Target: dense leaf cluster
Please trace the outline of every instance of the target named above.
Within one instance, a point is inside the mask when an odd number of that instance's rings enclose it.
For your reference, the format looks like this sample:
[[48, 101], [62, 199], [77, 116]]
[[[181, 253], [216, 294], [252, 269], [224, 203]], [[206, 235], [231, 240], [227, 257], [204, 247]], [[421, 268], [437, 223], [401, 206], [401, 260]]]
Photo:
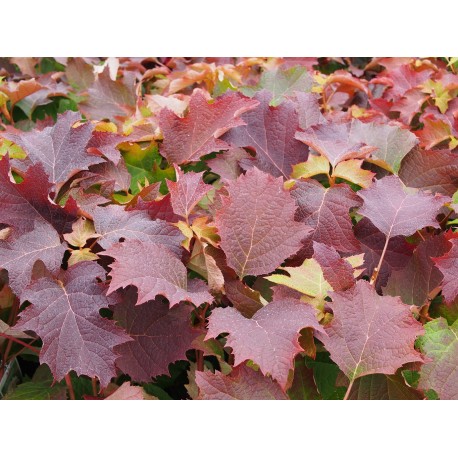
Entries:
[[0, 397], [17, 399], [458, 399], [458, 241], [455, 231], [458, 208], [458, 68], [454, 59], [380, 58], [376, 59], [280, 58], [194, 59], [172, 58], [13, 58], [0, 60]]

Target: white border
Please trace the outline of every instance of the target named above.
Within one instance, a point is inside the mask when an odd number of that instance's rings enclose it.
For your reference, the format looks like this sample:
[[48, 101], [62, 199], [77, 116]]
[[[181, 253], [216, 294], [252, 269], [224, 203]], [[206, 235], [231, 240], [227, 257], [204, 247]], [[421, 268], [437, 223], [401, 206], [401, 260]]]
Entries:
[[[69, 2], [44, 0], [14, 2], [10, 0], [2, 6], [2, 17], [0, 54], [4, 56], [144, 56], [148, 55], [227, 56], [417, 56], [457, 55], [456, 38], [457, 4], [435, 0], [384, 0], [377, 2], [351, 0], [282, 0], [274, 2], [249, 0], [178, 0], [111, 2], [79, 0]], [[309, 456], [314, 452], [325, 457], [341, 456], [346, 457], [449, 456], [454, 443], [456, 424], [456, 404], [452, 402], [292, 402], [125, 402], [121, 403], [85, 402], [17, 402], [0, 402], [1, 456], [19, 456], [31, 453], [35, 458], [61, 456], [103, 457], [152, 456], [155, 451], [167, 456], [200, 457], [210, 454], [220, 456]]]
[[0, 404], [1, 420], [2, 456], [21, 456], [26, 453], [38, 458], [59, 456], [92, 457], [166, 456], [187, 458], [208, 456], [227, 457], [282, 457], [311, 456], [332, 457], [371, 458], [451, 456], [454, 445], [456, 422], [456, 404], [452, 401], [254, 401], [128, 401], [122, 402], [54, 401], [5, 401]]
[[130, 0], [126, 2], [87, 0], [23, 0], [19, 3], [11, 0], [2, 5], [2, 17], [0, 55], [5, 56], [144, 56], [148, 55], [165, 56], [335, 56], [452, 56], [457, 54], [456, 27], [458, 3], [442, 0], [384, 0], [377, 2], [366, 0], [201, 0]]

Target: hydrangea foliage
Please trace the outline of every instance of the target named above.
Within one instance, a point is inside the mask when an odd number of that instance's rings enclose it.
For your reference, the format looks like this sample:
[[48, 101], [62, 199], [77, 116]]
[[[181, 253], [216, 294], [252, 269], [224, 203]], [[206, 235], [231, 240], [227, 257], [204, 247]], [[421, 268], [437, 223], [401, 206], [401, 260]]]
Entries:
[[[458, 79], [456, 64], [446, 58], [308, 59], [266, 58], [7, 58], [0, 60], [0, 385], [0, 396], [9, 399], [304, 399], [458, 399], [458, 243], [455, 231], [458, 223]], [[19, 385], [4, 383], [13, 362], [26, 366], [35, 371]]]

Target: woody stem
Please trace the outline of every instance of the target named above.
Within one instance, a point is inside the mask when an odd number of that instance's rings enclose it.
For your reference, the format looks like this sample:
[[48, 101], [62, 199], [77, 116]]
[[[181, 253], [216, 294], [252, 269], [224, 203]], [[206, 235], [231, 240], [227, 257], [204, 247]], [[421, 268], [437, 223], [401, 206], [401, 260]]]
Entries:
[[36, 348], [31, 346], [20, 340], [15, 338], [15, 337], [8, 335], [4, 333], [0, 333], [0, 337], [3, 337], [9, 340], [19, 344], [29, 349], [34, 352], [39, 354], [40, 352], [40, 350]]
[[390, 238], [389, 234], [386, 238], [386, 241], [380, 258], [379, 262], [377, 266], [374, 270], [371, 277], [370, 282], [371, 285], [374, 285], [376, 281], [381, 268], [382, 263], [387, 249]]
[[355, 379], [351, 380], [346, 392], [343, 400], [348, 400], [348, 398], [350, 394], [354, 381], [354, 380]]
[[71, 400], [75, 400], [76, 399], [70, 375], [68, 373], [65, 377], [65, 381], [68, 389], [69, 395]]

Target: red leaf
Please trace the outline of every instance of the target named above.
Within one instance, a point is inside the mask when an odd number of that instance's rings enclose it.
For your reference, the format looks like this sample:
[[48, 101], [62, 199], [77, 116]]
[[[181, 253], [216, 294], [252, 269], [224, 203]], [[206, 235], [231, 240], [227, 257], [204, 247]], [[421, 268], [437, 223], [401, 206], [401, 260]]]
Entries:
[[19, 145], [27, 153], [30, 160], [33, 164], [42, 163], [45, 172], [51, 182], [60, 186], [78, 171], [87, 169], [90, 165], [103, 162], [103, 158], [86, 153], [92, 135], [93, 127], [92, 123], [86, 123], [75, 128], [71, 127], [82, 118], [79, 113], [69, 111], [59, 116], [56, 123], [51, 127], [47, 127], [40, 131], [36, 130], [19, 134], [11, 133], [2, 133], [3, 137]]
[[68, 81], [72, 86], [75, 86], [79, 89], [87, 89], [93, 83], [95, 78], [93, 66], [86, 62], [84, 58], [76, 57], [74, 58], [70, 58], [67, 63], [65, 73], [67, 77]]
[[32, 270], [34, 263], [40, 259], [51, 272], [56, 273], [59, 271], [63, 256], [66, 248], [61, 242], [58, 234], [49, 224], [37, 221], [32, 231], [20, 236], [11, 242], [7, 242], [0, 240], [0, 268], [8, 270], [9, 276], [9, 285], [15, 294], [22, 299], [24, 288], [30, 283]]
[[9, 162], [7, 158], [3, 158], [0, 162], [0, 222], [13, 226], [21, 232], [27, 232], [33, 230], [35, 222], [50, 223], [60, 233], [71, 231], [71, 225], [77, 216], [77, 207], [73, 198], [69, 198], [64, 208], [53, 203], [49, 197], [51, 186], [41, 164], [31, 166], [24, 175], [23, 180], [20, 184], [15, 184], [10, 180], [9, 171]]
[[142, 388], [138, 386], [133, 386], [128, 382], [124, 382], [117, 390], [107, 397], [106, 396], [105, 400], [130, 400], [128, 401], [137, 400], [144, 400], [145, 398], [144, 392]]
[[202, 179], [203, 175], [203, 172], [199, 173], [189, 172], [185, 174], [176, 166], [175, 166], [177, 181], [175, 182], [166, 179], [171, 198], [171, 203], [174, 213], [181, 216], [187, 220], [193, 209], [197, 204], [213, 187], [204, 183]]
[[366, 146], [361, 140], [352, 138], [352, 123], [346, 123], [339, 124], [335, 123], [329, 123], [327, 124], [316, 125], [307, 129], [303, 132], [299, 131], [296, 133], [295, 138], [301, 141], [318, 152], [329, 160], [333, 167], [343, 160], [361, 158], [365, 158], [377, 148], [372, 146]]
[[397, 298], [379, 296], [374, 289], [367, 281], [359, 280], [354, 287], [346, 291], [328, 293], [332, 299], [331, 307], [334, 313], [334, 317], [330, 325], [325, 328], [327, 335], [319, 336], [325, 346], [330, 353], [333, 360], [351, 381], [363, 376], [376, 373], [393, 374], [405, 363], [417, 361], [422, 362], [421, 354], [414, 350], [414, 343], [417, 336], [423, 333], [422, 325], [414, 319], [408, 307]]
[[131, 177], [125, 164], [121, 160], [116, 166], [112, 161], [107, 161], [89, 167], [89, 172], [83, 172], [82, 174], [83, 178], [80, 183], [80, 185], [83, 189], [87, 189], [92, 186], [100, 184], [100, 192], [109, 197], [113, 194], [114, 191], [121, 191], [128, 192], [131, 181]]
[[443, 233], [421, 242], [416, 248], [411, 259], [403, 269], [393, 272], [389, 280], [387, 286], [383, 289], [384, 295], [399, 296], [404, 303], [409, 304], [414, 304], [420, 307], [426, 304], [428, 300], [434, 299], [428, 295], [435, 290], [442, 282], [443, 276], [436, 266], [434, 266], [433, 257], [438, 257], [443, 255], [451, 248], [451, 244]]
[[241, 160], [250, 159], [251, 157], [243, 148], [232, 148], [225, 152], [216, 156], [216, 157], [207, 161], [207, 165], [210, 167], [211, 171], [219, 175], [224, 182], [235, 180], [241, 175], [242, 171], [240, 164]]
[[107, 386], [111, 378], [116, 375], [114, 363], [117, 355], [113, 350], [114, 346], [121, 344], [130, 340], [123, 330], [107, 319], [101, 317], [99, 311], [103, 308], [108, 308], [109, 302], [96, 278], [104, 278], [106, 272], [94, 262], [81, 262], [71, 267], [56, 280], [45, 276], [34, 281], [23, 293], [23, 299], [33, 303], [20, 314], [20, 320], [14, 329], [34, 331], [44, 341], [40, 354], [40, 362], [49, 366], [56, 380], [60, 380], [73, 369], [79, 375], [86, 375], [90, 377], [98, 377], [102, 386]]
[[176, 222], [180, 220], [178, 216], [174, 213], [171, 203], [171, 198], [170, 194], [168, 194], [159, 200], [149, 201], [145, 201], [142, 199], [138, 199], [138, 203], [132, 208], [127, 209], [130, 211], [133, 210], [142, 210], [146, 211], [151, 219], [159, 219], [164, 220], [171, 223]]
[[[381, 255], [383, 251], [386, 240], [386, 236], [375, 227], [368, 218], [364, 218], [355, 225], [354, 230], [355, 235], [361, 244], [361, 248], [364, 253], [364, 266], [369, 273], [375, 269], [379, 263]], [[398, 236], [390, 238], [376, 283], [377, 287], [385, 286], [392, 272], [403, 269], [408, 263], [412, 255], [415, 246], [406, 242], [403, 236]]]
[[256, 157], [252, 159], [241, 160], [242, 167], [255, 167], [275, 177], [282, 177], [289, 178], [292, 171], [292, 166], [307, 159], [308, 149], [293, 137], [298, 127], [298, 117], [294, 103], [286, 99], [277, 108], [268, 105], [272, 97], [269, 91], [260, 91], [253, 98], [259, 101], [259, 105], [253, 110], [241, 116], [245, 125], [233, 129], [223, 137], [224, 141], [236, 147], [252, 147], [256, 153]]
[[362, 215], [368, 217], [375, 226], [389, 238], [399, 235], [407, 236], [426, 226], [440, 227], [435, 218], [442, 206], [448, 199], [444, 197], [432, 196], [416, 190], [405, 188], [397, 176], [387, 176], [375, 182], [370, 189], [359, 190], [358, 194], [364, 201], [364, 205], [357, 211]]
[[340, 184], [327, 189], [315, 180], [307, 180], [303, 182], [297, 182], [295, 189], [292, 190], [291, 195], [296, 199], [298, 207], [296, 214], [296, 220], [301, 221], [314, 229], [311, 235], [311, 239], [317, 242], [323, 243], [328, 245], [343, 253], [355, 253], [360, 251], [359, 242], [355, 239], [352, 228], [352, 224], [349, 212], [351, 208], [361, 206], [361, 200], [350, 188], [347, 184]]
[[390, 111], [400, 113], [399, 119], [406, 125], [410, 125], [412, 121], [416, 114], [420, 112], [423, 104], [428, 98], [428, 95], [423, 93], [417, 89], [411, 89], [404, 93], [404, 96], [395, 103], [390, 107]]
[[[402, 65], [399, 65], [388, 71], [384, 71], [380, 76], [388, 78], [391, 86], [387, 94], [388, 97], [395, 97], [395, 98], [403, 96], [408, 90], [418, 87], [430, 77], [433, 71], [429, 69], [418, 71], [414, 70], [410, 64], [406, 64]], [[379, 82], [377, 77], [370, 82], [375, 83]], [[385, 82], [381, 83], [385, 85]]]
[[138, 304], [155, 299], [157, 295], [163, 295], [170, 301], [170, 307], [182, 301], [189, 301], [199, 305], [205, 302], [212, 302], [213, 298], [207, 289], [206, 285], [203, 281], [195, 279], [188, 281], [186, 268], [173, 252], [162, 245], [130, 239], [124, 242], [116, 244], [100, 254], [114, 258], [115, 262], [109, 266], [113, 269], [110, 274], [112, 278], [107, 294], [111, 293], [120, 288], [124, 288], [130, 285], [136, 286], [138, 290]]
[[446, 116], [440, 117], [430, 113], [421, 118], [424, 125], [423, 129], [415, 131], [416, 134], [420, 140], [420, 146], [426, 149], [431, 149], [435, 146], [444, 141], [449, 140], [452, 134], [452, 128], [449, 121]]
[[284, 300], [270, 303], [255, 313], [251, 319], [246, 318], [233, 308], [220, 308], [214, 309], [209, 319], [207, 338], [215, 338], [222, 333], [229, 333], [226, 345], [232, 348], [235, 358], [235, 367], [247, 360], [253, 360], [265, 375], [270, 374], [286, 391], [289, 373], [294, 368], [294, 356], [303, 350], [297, 341], [303, 328], [322, 329], [315, 317], [313, 308], [309, 305], [293, 300]]
[[320, 109], [319, 100], [316, 94], [312, 93], [296, 92], [297, 107], [298, 117], [298, 121], [300, 129], [305, 130], [313, 126], [319, 124], [323, 124], [327, 122], [321, 113]]
[[123, 238], [150, 242], [163, 245], [178, 255], [181, 255], [181, 242], [185, 239], [180, 230], [163, 220], [151, 220], [144, 212], [138, 211], [134, 211], [126, 212], [122, 206], [111, 205], [106, 207], [97, 207], [93, 212], [95, 230], [100, 237], [97, 242], [106, 250]]
[[279, 266], [284, 260], [300, 249], [300, 242], [308, 233], [308, 228], [293, 221], [295, 209], [294, 201], [283, 188], [283, 182], [281, 178], [276, 179], [254, 168], [228, 185], [229, 198], [223, 197], [224, 203], [223, 208], [216, 214], [216, 222], [221, 238], [221, 246], [226, 255], [228, 264], [237, 274], [241, 278], [247, 275], [257, 275], [269, 273]]
[[114, 81], [110, 78], [108, 65], [102, 73], [98, 74], [97, 78], [87, 91], [88, 97], [84, 102], [79, 104], [80, 111], [89, 119], [98, 120], [110, 119], [113, 120], [122, 120], [134, 114], [136, 105], [135, 84], [134, 74], [125, 72], [123, 80], [119, 80]]
[[116, 165], [120, 161], [121, 157], [120, 151], [116, 148], [121, 142], [125, 141], [124, 137], [120, 135], [110, 132], [104, 132], [94, 131], [90, 140], [88, 144], [88, 152], [94, 155], [102, 155], [111, 161]]
[[287, 286], [280, 284], [272, 286], [272, 301], [278, 301], [286, 299], [294, 299], [299, 301], [303, 295], [303, 294]]
[[178, 360], [186, 360], [186, 351], [192, 348], [192, 341], [203, 332], [191, 326], [190, 316], [195, 307], [188, 304], [180, 304], [171, 309], [162, 297], [136, 306], [136, 293], [133, 288], [129, 288], [124, 295], [123, 302], [115, 306], [113, 319], [127, 331], [132, 340], [117, 347], [116, 350], [120, 355], [116, 361], [116, 365], [122, 372], [131, 376], [133, 380], [140, 382], [149, 382], [152, 377], [168, 373], [168, 365]]
[[286, 400], [287, 398], [277, 383], [264, 376], [259, 372], [242, 365], [236, 368], [228, 375], [224, 375], [218, 372], [214, 374], [208, 371], [204, 372], [196, 372], [196, 380], [199, 390], [199, 399], [206, 400]]
[[334, 291], [338, 291], [345, 290], [355, 285], [355, 281], [353, 273], [353, 267], [344, 259], [342, 259], [335, 249], [322, 243], [313, 242], [314, 253], [313, 257], [322, 268], [324, 277], [332, 287]]
[[454, 239], [449, 242], [451, 242], [451, 249], [442, 256], [434, 258], [432, 258], [433, 262], [443, 275], [444, 277], [442, 288], [442, 293], [447, 303], [453, 302], [458, 295], [458, 240]]
[[236, 279], [234, 280], [226, 279], [224, 286], [226, 295], [236, 309], [245, 317], [250, 318], [259, 310], [261, 309], [263, 305], [261, 301], [261, 297], [259, 292], [250, 288], [240, 281]]
[[419, 149], [413, 149], [404, 159], [399, 174], [400, 178], [406, 186], [419, 189], [425, 191], [429, 190], [435, 193], [439, 193], [451, 196], [458, 188], [458, 155], [447, 150], [436, 150], [426, 151]]
[[256, 107], [258, 103], [239, 94], [232, 92], [217, 99], [213, 103], [209, 104], [203, 90], [195, 90], [191, 98], [189, 109], [189, 113], [185, 118], [181, 118], [167, 108], [162, 109], [159, 116], [159, 123], [164, 136], [164, 140], [160, 151], [170, 163], [180, 164], [192, 161], [197, 161], [201, 157], [212, 152], [228, 148], [228, 144], [218, 138], [230, 129], [244, 124], [239, 116], [245, 112]]

